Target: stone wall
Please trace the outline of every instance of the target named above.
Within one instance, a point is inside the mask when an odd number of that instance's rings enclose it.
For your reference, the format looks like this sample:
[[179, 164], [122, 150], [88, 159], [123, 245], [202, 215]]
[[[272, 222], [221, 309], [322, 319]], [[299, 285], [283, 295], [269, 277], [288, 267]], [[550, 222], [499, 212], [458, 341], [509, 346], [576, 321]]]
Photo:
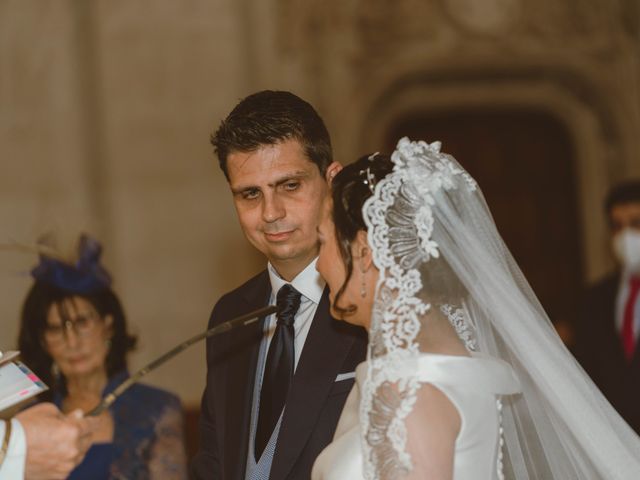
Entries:
[[[134, 331], [140, 335], [140, 347], [131, 360], [136, 368], [181, 340], [204, 329], [209, 310], [217, 297], [263, 267], [262, 260], [241, 237], [223, 176], [219, 173], [207, 137], [238, 98], [261, 88], [291, 89], [314, 103], [325, 118], [333, 135], [337, 158], [345, 163], [367, 150], [377, 150], [392, 122], [412, 110], [435, 111], [473, 105], [480, 107], [518, 106], [551, 112], [571, 131], [579, 158], [577, 172], [586, 279], [594, 279], [610, 266], [599, 202], [610, 183], [640, 174], [638, 133], [640, 126], [639, 6], [637, 0], [486, 0], [479, 10], [471, 0], [182, 0], [0, 0], [0, 241], [32, 242], [42, 232], [52, 230], [64, 239], [86, 229], [105, 244], [105, 263], [111, 269]], [[36, 260], [33, 255], [1, 252], [0, 259], [1, 304], [0, 349], [14, 346], [20, 305], [30, 283], [27, 273]], [[204, 349], [199, 345], [152, 376], [151, 381], [179, 392], [187, 404], [196, 405], [204, 382]]]

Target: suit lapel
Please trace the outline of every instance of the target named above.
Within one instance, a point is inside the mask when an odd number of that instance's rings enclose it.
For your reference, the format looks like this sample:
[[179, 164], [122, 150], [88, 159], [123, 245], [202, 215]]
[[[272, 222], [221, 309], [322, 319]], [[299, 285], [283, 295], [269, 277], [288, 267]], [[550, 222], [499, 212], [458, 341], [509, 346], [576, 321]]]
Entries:
[[354, 337], [340, 333], [336, 322], [329, 315], [328, 291], [326, 289], [316, 311], [311, 328], [307, 337], [288, 397], [271, 470], [270, 478], [285, 478], [294, 465], [313, 430], [322, 408], [340, 370], [354, 342]]
[[[226, 382], [217, 386], [225, 390], [224, 400], [227, 407], [219, 411], [226, 411], [225, 420], [225, 478], [243, 479], [245, 474], [254, 384], [260, 345], [263, 334], [264, 317], [258, 322], [232, 332], [228, 340], [230, 360], [227, 367]], [[241, 311], [250, 311], [268, 304], [271, 288], [266, 271], [264, 276], [257, 282], [253, 288], [244, 292], [245, 302]]]

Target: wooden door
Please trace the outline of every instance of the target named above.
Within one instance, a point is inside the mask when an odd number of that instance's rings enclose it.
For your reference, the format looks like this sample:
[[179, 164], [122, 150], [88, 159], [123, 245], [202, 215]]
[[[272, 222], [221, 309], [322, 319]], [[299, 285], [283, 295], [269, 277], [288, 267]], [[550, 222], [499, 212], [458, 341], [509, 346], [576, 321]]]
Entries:
[[413, 140], [442, 141], [442, 151], [453, 155], [478, 182], [485, 196], [501, 234], [565, 342], [571, 344], [571, 326], [576, 320], [581, 289], [581, 249], [578, 219], [574, 153], [568, 132], [555, 118], [542, 112], [468, 110], [425, 115], [419, 113], [405, 116], [389, 130], [386, 141], [386, 152], [391, 152], [400, 136], [408, 136]]

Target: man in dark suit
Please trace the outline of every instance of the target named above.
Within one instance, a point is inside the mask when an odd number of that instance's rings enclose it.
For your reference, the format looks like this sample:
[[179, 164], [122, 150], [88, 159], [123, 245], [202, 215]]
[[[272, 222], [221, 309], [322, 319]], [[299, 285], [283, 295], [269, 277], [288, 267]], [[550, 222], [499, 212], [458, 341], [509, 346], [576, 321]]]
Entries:
[[630, 181], [615, 187], [611, 190], [604, 205], [610, 229], [613, 250], [620, 266], [619, 270], [600, 281], [586, 291], [582, 314], [576, 329], [574, 352], [576, 357], [590, 376], [614, 407], [636, 432], [640, 433], [640, 349], [637, 344], [640, 328], [640, 181]]
[[[192, 478], [233, 480], [256, 479], [309, 479], [314, 459], [331, 440], [346, 397], [353, 384], [355, 366], [365, 359], [366, 333], [361, 329], [330, 318], [327, 291], [315, 268], [318, 250], [317, 225], [329, 195], [330, 181], [341, 168], [332, 158], [330, 139], [324, 123], [312, 106], [290, 92], [262, 91], [243, 99], [219, 126], [212, 139], [222, 169], [229, 183], [238, 217], [245, 236], [268, 260], [267, 268], [241, 286], [223, 296], [214, 307], [209, 323], [210, 327], [271, 303], [286, 303], [287, 307], [255, 324], [207, 340], [207, 384], [203, 395], [199, 422], [200, 446], [191, 467]], [[281, 372], [286, 359], [291, 374], [283, 386], [272, 378], [283, 379], [272, 371]], [[285, 310], [295, 312], [292, 327], [279, 317]], [[282, 396], [284, 408], [277, 401]]]

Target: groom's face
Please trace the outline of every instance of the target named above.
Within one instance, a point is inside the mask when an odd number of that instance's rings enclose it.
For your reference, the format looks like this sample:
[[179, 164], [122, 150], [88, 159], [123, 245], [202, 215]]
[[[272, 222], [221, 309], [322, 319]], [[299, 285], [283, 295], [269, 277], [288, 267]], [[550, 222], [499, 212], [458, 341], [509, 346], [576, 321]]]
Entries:
[[[228, 155], [227, 160], [230, 187], [241, 226], [248, 240], [265, 255], [283, 278], [291, 280], [310, 263], [318, 253], [317, 228], [324, 203], [329, 193], [328, 183], [321, 175], [317, 166], [307, 158], [298, 140], [287, 140], [273, 145], [264, 145], [251, 152], [233, 152]], [[338, 164], [332, 164], [327, 171], [328, 176], [334, 174]]]

